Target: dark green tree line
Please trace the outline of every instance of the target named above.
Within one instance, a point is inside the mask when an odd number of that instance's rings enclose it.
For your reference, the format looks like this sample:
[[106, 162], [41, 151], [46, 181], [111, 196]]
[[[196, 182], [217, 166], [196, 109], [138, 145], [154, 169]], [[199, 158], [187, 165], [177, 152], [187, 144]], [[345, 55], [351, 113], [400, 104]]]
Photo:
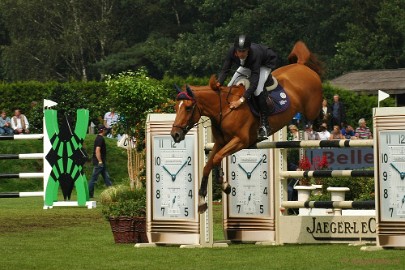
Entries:
[[249, 33], [256, 42], [270, 45], [279, 55], [281, 64], [285, 64], [287, 56], [296, 40], [301, 39], [325, 62], [328, 69], [325, 78], [332, 78], [350, 70], [389, 68], [400, 68], [405, 66], [405, 0], [333, 0], [329, 1], [317, 0], [302, 1], [298, 0], [235, 1], [229, 0], [151, 0], [90, 0], [86, 1], [74, 0], [0, 0], [0, 79], [12, 81], [37, 80], [41, 81], [98, 80], [109, 74], [116, 74], [120, 72], [145, 66], [151, 75], [158, 78], [165, 75], [196, 76], [207, 76], [218, 71], [227, 48], [238, 33]]

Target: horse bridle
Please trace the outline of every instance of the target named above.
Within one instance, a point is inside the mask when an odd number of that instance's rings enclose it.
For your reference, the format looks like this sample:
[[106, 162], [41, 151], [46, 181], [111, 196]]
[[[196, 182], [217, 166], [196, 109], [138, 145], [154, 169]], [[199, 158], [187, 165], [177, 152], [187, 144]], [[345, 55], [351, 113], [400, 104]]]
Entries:
[[[197, 105], [197, 101], [195, 97], [191, 97], [187, 100], [191, 100], [193, 102], [192, 111], [191, 115], [187, 122], [188, 123], [184, 126], [172, 125], [172, 127], [178, 128], [180, 129], [186, 134], [193, 128], [209, 120], [209, 119], [193, 124], [190, 123], [193, 118], [195, 111], [196, 106], [200, 115], [200, 118], [202, 115], [201, 110]], [[225, 115], [222, 112], [222, 106], [221, 91], [218, 91], [219, 102], [220, 104], [219, 117], [219, 121], [217, 129], [221, 131], [221, 124], [224, 117], [232, 111], [232, 110], [228, 111]], [[231, 86], [227, 94], [226, 101], [229, 103], [228, 99], [231, 94], [233, 86]], [[213, 122], [212, 125], [216, 126]], [[184, 99], [182, 100], [186, 100], [188, 99]]]
[[172, 127], [178, 128], [180, 129], [186, 134], [194, 127], [199, 125], [200, 123], [198, 122], [194, 124], [191, 124], [191, 122], [193, 118], [195, 111], [196, 106], [200, 115], [200, 117], [202, 116], [201, 111], [201, 109], [197, 106], [197, 102], [195, 98], [196, 97], [194, 97], [190, 99], [193, 103], [192, 107], [191, 111], [192, 110], [191, 116], [189, 117], [186, 125], [185, 126], [181, 126], [175, 125], [173, 123]]

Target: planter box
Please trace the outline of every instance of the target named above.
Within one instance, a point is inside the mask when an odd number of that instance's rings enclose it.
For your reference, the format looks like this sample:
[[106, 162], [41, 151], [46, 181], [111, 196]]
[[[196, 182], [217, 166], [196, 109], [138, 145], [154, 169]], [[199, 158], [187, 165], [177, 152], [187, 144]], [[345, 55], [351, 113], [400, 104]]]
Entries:
[[114, 218], [110, 217], [109, 220], [113, 234], [115, 243], [148, 243], [146, 232], [146, 217], [118, 217]]

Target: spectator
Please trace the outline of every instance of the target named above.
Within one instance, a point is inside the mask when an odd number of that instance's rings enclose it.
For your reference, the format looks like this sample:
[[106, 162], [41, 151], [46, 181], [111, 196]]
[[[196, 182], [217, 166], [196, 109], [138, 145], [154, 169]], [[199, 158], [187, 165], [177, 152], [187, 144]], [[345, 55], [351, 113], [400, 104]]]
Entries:
[[344, 104], [339, 99], [339, 95], [335, 94], [333, 98], [333, 103], [331, 107], [331, 125], [338, 125], [340, 129], [343, 126], [346, 119]]
[[306, 125], [305, 127], [304, 140], [319, 140], [320, 138], [318, 133], [313, 130], [312, 125]]
[[117, 123], [118, 121], [119, 115], [116, 113], [114, 108], [111, 108], [109, 112], [107, 112], [104, 116], [104, 125], [106, 128], [106, 136], [110, 138], [112, 137], [112, 133], [111, 132], [113, 125]]
[[300, 140], [299, 136], [299, 132], [297, 126], [292, 124], [290, 125], [289, 126], [289, 130], [291, 134], [291, 136], [290, 140], [294, 141], [298, 141]]
[[94, 142], [94, 146], [93, 153], [92, 162], [94, 166], [93, 172], [88, 186], [89, 190], [89, 194], [90, 198], [94, 198], [94, 186], [98, 179], [98, 177], [101, 173], [104, 180], [106, 186], [111, 186], [112, 184], [106, 165], [106, 161], [107, 151], [105, 142], [104, 138], [106, 131], [105, 125], [99, 125], [98, 130], [98, 134]]
[[371, 139], [373, 138], [372, 134], [370, 130], [366, 125], [366, 122], [364, 118], [361, 118], [358, 123], [359, 125], [360, 126], [356, 128], [355, 133], [355, 137], [357, 137], [359, 139]]
[[328, 103], [326, 99], [323, 99], [322, 104], [322, 106], [319, 117], [320, 122], [322, 122], [329, 123], [331, 119], [331, 107], [328, 106]]
[[6, 111], [4, 109], [1, 113], [0, 122], [0, 135], [11, 135], [13, 134], [13, 130], [11, 127], [11, 122], [10, 117], [6, 116]]
[[333, 128], [332, 132], [330, 134], [329, 140], [345, 139], [344, 138], [344, 137], [341, 133], [340, 127], [338, 125], [334, 125]]
[[320, 140], [328, 140], [330, 136], [330, 132], [327, 129], [327, 125], [326, 123], [322, 123], [322, 125], [320, 127], [320, 131], [318, 133]]
[[16, 109], [14, 112], [14, 116], [11, 119], [11, 126], [15, 134], [26, 134], [30, 133], [29, 130], [29, 123], [25, 115], [23, 114], [21, 114], [21, 110], [20, 109]]
[[342, 127], [341, 133], [344, 137], [346, 139], [357, 139], [357, 137], [355, 137], [355, 132], [352, 126], [348, 124], [343, 128]]

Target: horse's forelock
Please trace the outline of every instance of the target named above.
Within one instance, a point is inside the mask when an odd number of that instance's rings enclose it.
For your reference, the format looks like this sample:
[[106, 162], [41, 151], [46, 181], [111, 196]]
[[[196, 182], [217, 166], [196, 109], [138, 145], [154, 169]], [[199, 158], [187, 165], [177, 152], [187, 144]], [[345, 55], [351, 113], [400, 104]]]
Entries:
[[176, 100], [189, 100], [194, 101], [194, 98], [189, 95], [185, 92], [182, 92], [178, 93], [178, 94], [176, 98]]

